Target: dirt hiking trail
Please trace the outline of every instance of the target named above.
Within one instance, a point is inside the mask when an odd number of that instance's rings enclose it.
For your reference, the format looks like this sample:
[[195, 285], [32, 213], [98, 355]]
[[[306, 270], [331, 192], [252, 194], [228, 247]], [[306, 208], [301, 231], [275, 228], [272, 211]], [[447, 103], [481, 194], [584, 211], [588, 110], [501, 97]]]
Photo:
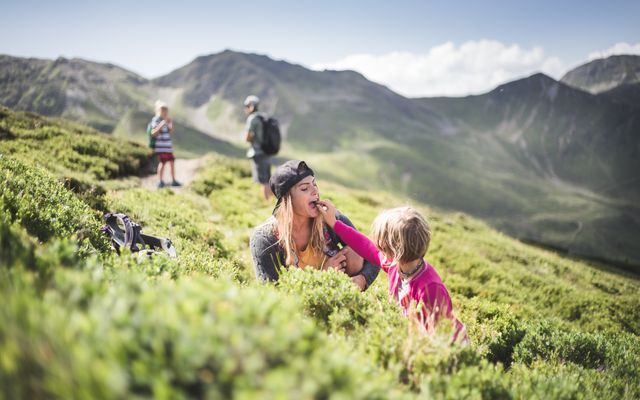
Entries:
[[[197, 172], [203, 165], [204, 159], [202, 158], [188, 159], [175, 159], [176, 177], [177, 181], [184, 186], [176, 188], [169, 186], [166, 187], [176, 190], [179, 190], [188, 186], [194, 179]], [[141, 179], [140, 186], [147, 189], [157, 189], [158, 181], [157, 174], [151, 174]], [[171, 182], [170, 167], [167, 163], [165, 167], [164, 176], [164, 182], [170, 184]]]

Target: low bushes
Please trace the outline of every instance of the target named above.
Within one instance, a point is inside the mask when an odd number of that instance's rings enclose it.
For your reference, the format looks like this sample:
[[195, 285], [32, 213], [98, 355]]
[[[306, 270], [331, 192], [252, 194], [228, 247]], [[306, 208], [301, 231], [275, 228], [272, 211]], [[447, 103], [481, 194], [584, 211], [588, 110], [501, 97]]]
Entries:
[[0, 388], [7, 398], [128, 398], [132, 397], [179, 398], [389, 398], [396, 391], [388, 375], [365, 356], [350, 352], [344, 343], [331, 340], [314, 322], [304, 317], [294, 299], [268, 287], [241, 287], [224, 280], [213, 280], [202, 275], [171, 280], [162, 276], [151, 280], [141, 273], [120, 271], [117, 280], [111, 282], [100, 264], [82, 266], [81, 270], [58, 270], [47, 290], [38, 294], [29, 283], [29, 274], [17, 268], [1, 271], [0, 312]]
[[18, 221], [29, 233], [41, 241], [47, 241], [53, 237], [68, 238], [72, 236], [86, 251], [89, 245], [98, 250], [106, 250], [108, 241], [99, 233], [100, 224], [98, 217], [89, 207], [70, 192], [53, 176], [44, 170], [38, 167], [31, 166], [4, 155], [0, 155], [0, 174], [3, 178], [3, 182], [0, 186], [0, 211], [7, 214], [11, 221]]
[[346, 275], [332, 270], [324, 272], [312, 269], [304, 270], [292, 268], [282, 272], [278, 283], [280, 288], [297, 298], [305, 312], [325, 327], [331, 326], [344, 329], [353, 329], [358, 325], [364, 324], [370, 317], [372, 313], [371, 301], [366, 297], [361, 295], [359, 291]]
[[0, 153], [9, 154], [16, 158], [29, 163], [42, 165], [49, 170], [67, 176], [74, 173], [85, 180], [108, 179], [137, 173], [148, 158], [148, 149], [134, 143], [114, 138], [88, 127], [63, 120], [46, 118], [30, 113], [12, 111], [4, 107], [0, 106], [0, 140]]
[[[247, 162], [212, 156], [191, 191], [104, 190], [98, 177], [111, 177], [129, 169], [97, 162], [93, 171], [86, 160], [97, 157], [134, 166], [138, 150], [122, 146], [123, 158], [103, 138], [76, 141], [66, 166], [42, 169], [29, 151], [69, 135], [90, 135], [85, 129], [24, 115], [20, 119], [0, 108], [0, 316], [0, 397], [9, 398], [432, 398], [561, 398], [640, 398], [640, 355], [638, 281], [518, 243], [461, 214], [447, 215], [420, 209], [431, 218], [435, 236], [427, 258], [437, 269], [452, 294], [457, 317], [466, 324], [471, 342], [468, 346], [451, 346], [451, 325], [443, 323], [436, 336], [423, 337], [388, 296], [384, 272], [365, 293], [360, 293], [345, 275], [293, 269], [283, 272], [278, 285], [261, 285], [254, 281], [246, 242], [251, 229], [270, 215], [273, 205], [262, 201], [258, 188], [250, 182]], [[115, 256], [99, 231], [102, 210], [125, 212], [142, 225], [144, 232], [173, 239], [179, 258]], [[356, 192], [321, 181], [322, 196], [331, 198], [364, 232], [380, 207], [402, 203], [392, 195]], [[10, 146], [19, 150], [7, 156]]]

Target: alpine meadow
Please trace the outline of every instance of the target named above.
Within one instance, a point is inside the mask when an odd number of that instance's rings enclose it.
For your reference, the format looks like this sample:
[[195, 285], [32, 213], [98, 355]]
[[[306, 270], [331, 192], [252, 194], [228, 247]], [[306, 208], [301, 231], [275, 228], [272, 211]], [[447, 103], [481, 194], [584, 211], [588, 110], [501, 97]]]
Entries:
[[[434, 225], [433, 244], [427, 257], [438, 267], [452, 293], [459, 317], [467, 326], [471, 342], [468, 346], [450, 346], [445, 324], [433, 338], [410, 334], [415, 328], [388, 299], [383, 278], [361, 294], [343, 273], [291, 269], [276, 286], [258, 284], [252, 276], [247, 238], [255, 223], [270, 214], [272, 208], [257, 197], [246, 162], [211, 151], [191, 187], [180, 191], [139, 189], [136, 173], [145, 164], [146, 148], [72, 122], [1, 108], [0, 113], [0, 170], [4, 179], [0, 191], [0, 286], [0, 387], [5, 398], [229, 398], [408, 398], [428, 396], [439, 398], [637, 398], [640, 394], [640, 302], [638, 277], [618, 269], [576, 260], [519, 242], [464, 214], [443, 212], [415, 203]], [[102, 213], [109, 210], [123, 211], [142, 225], [145, 232], [173, 238], [179, 258], [116, 256], [100, 229]], [[364, 232], [383, 204], [409, 202], [385, 192], [359, 191], [322, 178], [323, 196], [332, 199]], [[54, 143], [46, 158], [39, 153], [43, 140]]]
[[[502, 85], [486, 94], [455, 98], [408, 99], [351, 71], [316, 71], [265, 56], [228, 51], [201, 57], [164, 76], [149, 81], [117, 66], [74, 59], [42, 60], [0, 56], [0, 103], [11, 108], [70, 118], [123, 138], [145, 142], [144, 126], [151, 115], [155, 97], [167, 100], [183, 137], [175, 143], [178, 156], [194, 157], [214, 150], [234, 157], [242, 153], [237, 147], [241, 125], [241, 98], [252, 92], [264, 100], [263, 109], [279, 118], [285, 139], [282, 157], [307, 159], [324, 178], [358, 189], [400, 192], [412, 199], [444, 210], [465, 212], [489, 222], [493, 227], [522, 240], [583, 257], [600, 260], [637, 272], [640, 262], [640, 182], [636, 172], [640, 170], [640, 113], [635, 89], [639, 86], [640, 56], [616, 56], [594, 61], [569, 72], [560, 82], [540, 73]], [[608, 88], [601, 93], [584, 92], [589, 87]]]
[[0, 62], [0, 400], [47, 399], [606, 399], [640, 400], [640, 46], [636, 4], [554, 3], [396, 2], [283, 2], [228, 2], [66, 2], [4, 5]]

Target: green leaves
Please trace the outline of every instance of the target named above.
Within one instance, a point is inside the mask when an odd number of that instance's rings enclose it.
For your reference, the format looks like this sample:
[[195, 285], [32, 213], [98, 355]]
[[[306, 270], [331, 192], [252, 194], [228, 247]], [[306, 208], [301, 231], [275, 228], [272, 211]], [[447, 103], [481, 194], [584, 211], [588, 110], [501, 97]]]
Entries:
[[54, 237], [67, 238], [74, 236], [78, 241], [80, 245], [86, 240], [96, 249], [106, 249], [106, 241], [99, 235], [99, 222], [93, 211], [64, 187], [57, 179], [47, 172], [40, 168], [30, 166], [16, 160], [0, 154], [0, 175], [4, 176], [4, 181], [0, 188], [0, 211], [7, 214], [10, 222], [16, 221], [40, 241], [47, 241]]
[[[85, 267], [82, 271], [58, 271], [50, 287], [40, 295], [27, 287], [12, 291], [4, 287], [0, 295], [3, 304], [0, 320], [0, 387], [14, 399], [31, 396], [64, 398], [82, 393], [90, 398], [114, 398], [132, 396], [178, 398], [282, 397], [291, 398], [384, 398], [390, 387], [383, 371], [375, 369], [367, 359], [351, 353], [343, 344], [334, 342], [310, 320], [304, 317], [294, 297], [285, 296], [269, 287], [241, 287], [236, 284], [203, 276], [184, 277], [176, 281], [166, 279], [148, 280], [144, 274], [120, 271], [117, 281], [108, 280], [99, 265]], [[14, 287], [29, 275], [16, 274], [10, 278]]]
[[279, 282], [279, 288], [297, 297], [305, 312], [326, 328], [330, 327], [351, 330], [365, 323], [370, 316], [372, 304], [367, 297], [361, 295], [356, 287], [346, 275], [332, 270], [324, 272], [312, 269], [303, 270], [292, 268], [282, 272]]
[[148, 156], [147, 149], [131, 142], [119, 140], [88, 127], [63, 120], [49, 119], [30, 113], [16, 112], [0, 106], [0, 133], [0, 154], [9, 154], [13, 157], [29, 164], [37, 164], [45, 167], [50, 171], [65, 176], [81, 177], [85, 182], [119, 177], [136, 173], [146, 162]]

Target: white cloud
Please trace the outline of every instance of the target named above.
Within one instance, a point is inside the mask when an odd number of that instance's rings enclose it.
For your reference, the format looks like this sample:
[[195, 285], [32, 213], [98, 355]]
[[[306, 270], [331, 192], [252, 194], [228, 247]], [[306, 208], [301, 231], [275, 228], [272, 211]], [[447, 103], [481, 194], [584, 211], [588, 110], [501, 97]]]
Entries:
[[626, 42], [620, 42], [615, 44], [606, 50], [593, 52], [588, 55], [588, 59], [591, 60], [599, 58], [604, 58], [612, 55], [629, 54], [640, 55], [640, 42], [635, 44], [630, 44]]
[[388, 86], [393, 90], [410, 97], [447, 95], [454, 96], [472, 94], [485, 92], [500, 84], [541, 71], [555, 78], [559, 78], [565, 70], [565, 65], [559, 58], [546, 56], [541, 46], [525, 50], [515, 43], [509, 46], [494, 40], [467, 41], [458, 46], [450, 41], [431, 48], [424, 55], [408, 52], [393, 52], [381, 55], [363, 54], [353, 54], [335, 62], [315, 64], [311, 67], [317, 70], [328, 69], [344, 70], [351, 69], [360, 72], [369, 79]]

